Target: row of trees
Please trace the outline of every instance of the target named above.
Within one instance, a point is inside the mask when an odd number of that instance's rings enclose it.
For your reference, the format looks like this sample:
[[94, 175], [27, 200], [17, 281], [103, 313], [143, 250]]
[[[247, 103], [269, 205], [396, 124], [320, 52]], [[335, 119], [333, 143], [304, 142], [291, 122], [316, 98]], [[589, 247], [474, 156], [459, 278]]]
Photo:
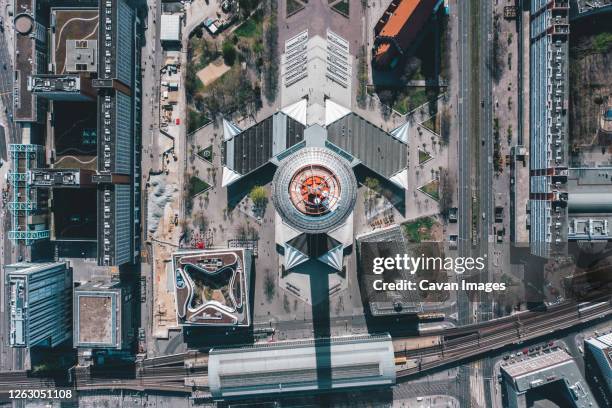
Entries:
[[268, 0], [266, 7], [267, 14], [270, 16], [268, 23], [264, 27], [264, 36], [266, 47], [264, 47], [264, 67], [263, 71], [264, 89], [266, 99], [270, 102], [275, 101], [278, 88], [278, 75], [279, 71], [278, 50], [277, 37], [278, 39], [277, 10], [277, 2], [273, 0]]

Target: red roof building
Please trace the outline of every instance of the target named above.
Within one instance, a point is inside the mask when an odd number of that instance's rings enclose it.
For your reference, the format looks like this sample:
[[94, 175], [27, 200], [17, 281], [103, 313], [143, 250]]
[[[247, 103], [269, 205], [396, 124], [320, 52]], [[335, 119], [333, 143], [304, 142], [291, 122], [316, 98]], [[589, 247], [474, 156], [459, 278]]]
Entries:
[[439, 0], [393, 0], [375, 27], [375, 39], [373, 55], [373, 63], [380, 68], [389, 67], [400, 56], [404, 53], [413, 42], [428, 20]]

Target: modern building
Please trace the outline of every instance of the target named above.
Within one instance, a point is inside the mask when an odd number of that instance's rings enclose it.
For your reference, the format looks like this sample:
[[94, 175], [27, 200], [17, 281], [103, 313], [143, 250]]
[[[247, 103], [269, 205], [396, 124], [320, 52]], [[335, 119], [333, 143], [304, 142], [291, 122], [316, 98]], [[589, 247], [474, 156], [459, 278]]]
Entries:
[[9, 346], [14, 347], [30, 347], [41, 346], [54, 347], [63, 343], [71, 338], [72, 332], [71, 328], [72, 320], [70, 304], [71, 300], [72, 271], [67, 262], [57, 262], [55, 263], [18, 263], [4, 266], [6, 307], [9, 315]]
[[374, 31], [375, 36], [374, 41], [374, 47], [372, 55], [374, 65], [379, 68], [392, 68], [397, 64], [397, 60], [403, 56], [414, 43], [423, 28], [432, 15], [444, 0], [393, 0], [383, 14], [375, 26]]
[[518, 355], [507, 361], [502, 362], [501, 367], [502, 376], [506, 384], [509, 408], [518, 408], [527, 407], [528, 394], [538, 393], [543, 398], [549, 399], [558, 406], [575, 407], [597, 407], [598, 405], [573, 358], [563, 349], [555, 347], [529, 354], [518, 353]]
[[181, 41], [181, 14], [161, 14], [161, 23], [160, 40], [163, 44], [168, 45], [179, 44]]
[[281, 286], [306, 302], [312, 302], [310, 281], [302, 278], [306, 269], [326, 270], [330, 295], [347, 287], [345, 266], [353, 241], [353, 209], [357, 192], [356, 172], [362, 172], [378, 178], [389, 186], [389, 191], [396, 191], [398, 200], [403, 200], [407, 186], [407, 124], [388, 132], [327, 97], [319, 103], [311, 98], [302, 98], [249, 128], [243, 130], [230, 121], [224, 120], [223, 173], [221, 186], [240, 189], [249, 178], [274, 171], [271, 196], [275, 209], [275, 238], [281, 273]]
[[264, 343], [241, 347], [214, 348], [209, 352], [208, 369], [208, 383], [213, 398], [219, 400], [270, 394], [326, 392], [351, 388], [383, 387], [395, 384], [396, 376], [393, 345], [390, 335], [365, 335], [324, 339], [287, 341], [271, 343]]
[[341, 225], [351, 213], [356, 200], [357, 190], [357, 182], [348, 162], [330, 150], [321, 148], [312, 147], [302, 149], [284, 158], [274, 176], [272, 187], [272, 199], [277, 211], [283, 220], [292, 227], [302, 232], [313, 234], [328, 232]]
[[[75, 255], [97, 258], [100, 266], [119, 266], [136, 262], [140, 249], [140, 190], [141, 86], [139, 22], [135, 2], [123, 0], [48, 1], [20, 0], [15, 4], [17, 33], [15, 39], [16, 72], [18, 85], [15, 89], [15, 121], [20, 123], [23, 145], [11, 146], [11, 155], [16, 164], [11, 179], [16, 187], [13, 210], [14, 220], [10, 236], [14, 241], [30, 245], [35, 242], [50, 239], [60, 257]], [[48, 127], [44, 126], [46, 110], [54, 112]], [[83, 203], [79, 208], [65, 204], [74, 202]], [[75, 123], [75, 115], [81, 119]]]
[[586, 349], [590, 351], [598, 365], [602, 375], [605, 381], [608, 392], [608, 395], [612, 395], [612, 333], [608, 333], [603, 335], [585, 340]]
[[595, 167], [591, 168], [569, 168], [567, 188], [568, 192], [568, 241], [612, 241], [612, 232], [610, 231], [612, 219], [612, 185], [609, 180], [612, 175], [612, 168], [602, 167]]
[[73, 293], [73, 343], [75, 348], [83, 349], [110, 350], [129, 350], [133, 344], [135, 330], [134, 326], [135, 298], [132, 288], [117, 281], [92, 281], [75, 287]]
[[85, 75], [79, 74], [66, 74], [62, 75], [48, 74], [42, 74], [29, 77], [28, 89], [35, 96], [51, 100], [68, 101], [91, 101], [95, 100], [96, 92], [92, 87], [90, 78]]
[[568, 88], [569, 0], [531, 0], [530, 9], [530, 122], [530, 193], [528, 225], [531, 250], [533, 254], [546, 258], [556, 251], [562, 251], [562, 244], [567, 241], [567, 192], [566, 188], [568, 159]]
[[12, 198], [7, 207], [12, 214], [12, 222], [9, 237], [12, 241], [24, 243], [30, 245], [49, 238], [50, 234], [48, 223], [47, 195], [45, 191], [31, 186], [27, 179], [30, 169], [38, 167], [43, 161], [43, 151], [42, 146], [34, 144], [10, 144], [9, 149], [10, 158], [12, 162], [9, 171], [8, 178], [12, 186]]
[[38, 127], [44, 123], [46, 108], [46, 103], [38, 98], [28, 90], [28, 81], [30, 76], [47, 72], [49, 50], [47, 31], [49, 16], [48, 3], [44, 1], [30, 0], [16, 0], [14, 4], [15, 16], [14, 20], [15, 34], [14, 40], [15, 50], [14, 58], [15, 64], [15, 81], [13, 94], [14, 110], [13, 120], [22, 124], [25, 135], [28, 140], [30, 131], [36, 133]]
[[401, 256], [410, 252], [401, 230], [401, 226], [395, 224], [360, 236], [355, 237], [359, 272], [358, 276], [360, 281], [361, 297], [367, 311], [374, 317], [380, 317], [398, 315], [416, 315], [423, 312], [423, 299], [419, 292], [410, 290], [398, 291], [378, 291], [373, 289], [375, 280], [414, 280], [416, 276], [410, 275], [410, 271], [399, 270], [395, 271], [389, 270], [384, 275], [376, 275], [372, 273], [373, 259], [379, 257], [393, 257], [397, 255]]
[[232, 248], [226, 249], [187, 251], [183, 251], [173, 254], [173, 262], [177, 317], [178, 324], [182, 326], [229, 326], [248, 327], [251, 323], [250, 306], [249, 302], [250, 280], [252, 264], [252, 255], [250, 250]]

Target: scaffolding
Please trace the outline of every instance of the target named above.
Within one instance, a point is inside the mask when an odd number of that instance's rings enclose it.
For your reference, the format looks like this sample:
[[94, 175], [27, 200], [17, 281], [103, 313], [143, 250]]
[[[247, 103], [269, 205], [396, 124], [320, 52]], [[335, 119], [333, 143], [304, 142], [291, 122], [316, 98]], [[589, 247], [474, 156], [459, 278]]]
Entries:
[[12, 213], [12, 228], [9, 232], [9, 239], [15, 242], [22, 242], [26, 245], [30, 245], [36, 241], [44, 239], [48, 239], [50, 235], [49, 231], [44, 223], [32, 223], [32, 215], [35, 215], [39, 210], [36, 198], [36, 193], [30, 186], [28, 182], [28, 173], [31, 168], [36, 168], [41, 160], [43, 150], [41, 145], [27, 144], [9, 144], [9, 151], [12, 161], [12, 166], [9, 172], [9, 181], [11, 182], [13, 191], [12, 201], [9, 202], [9, 209]]

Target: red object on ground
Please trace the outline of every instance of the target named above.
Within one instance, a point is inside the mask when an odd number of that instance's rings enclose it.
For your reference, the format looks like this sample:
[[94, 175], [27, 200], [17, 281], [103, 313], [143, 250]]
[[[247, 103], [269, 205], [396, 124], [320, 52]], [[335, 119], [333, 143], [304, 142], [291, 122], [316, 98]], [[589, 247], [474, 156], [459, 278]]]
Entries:
[[180, 118], [176, 118], [175, 123], [177, 124], [175, 125], [180, 125]]
[[197, 242], [196, 247], [198, 249], [204, 249], [204, 243], [202, 242]]

